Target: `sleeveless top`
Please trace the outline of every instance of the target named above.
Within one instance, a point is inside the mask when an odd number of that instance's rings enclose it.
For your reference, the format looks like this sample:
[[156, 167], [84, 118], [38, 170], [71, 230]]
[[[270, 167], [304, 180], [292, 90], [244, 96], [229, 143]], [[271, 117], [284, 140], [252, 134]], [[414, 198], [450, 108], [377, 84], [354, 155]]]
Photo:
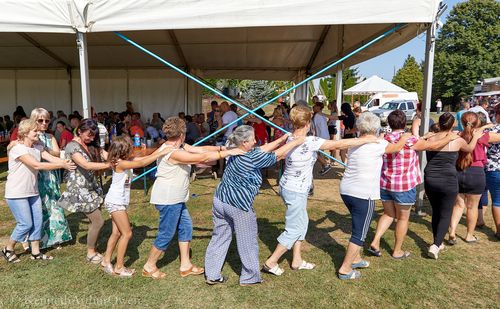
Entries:
[[129, 169], [122, 172], [117, 172], [113, 171], [112, 180], [109, 190], [105, 198], [105, 202], [118, 205], [128, 205], [130, 200], [130, 188], [132, 177], [132, 171], [133, 170]]
[[432, 177], [443, 179], [449, 179], [449, 177], [456, 177], [457, 173], [456, 166], [456, 162], [458, 158], [458, 151], [451, 152], [437, 151], [426, 151], [427, 163], [425, 170], [425, 176], [429, 176], [432, 175]]
[[[172, 205], [180, 203], [185, 203], [189, 197], [189, 177], [191, 169], [191, 165], [185, 164], [174, 164], [168, 161], [173, 152], [179, 149], [174, 149], [166, 155], [157, 159], [157, 167], [156, 179], [153, 185], [151, 195], [150, 203], [157, 205]], [[160, 147], [160, 151], [165, 148], [165, 143]]]

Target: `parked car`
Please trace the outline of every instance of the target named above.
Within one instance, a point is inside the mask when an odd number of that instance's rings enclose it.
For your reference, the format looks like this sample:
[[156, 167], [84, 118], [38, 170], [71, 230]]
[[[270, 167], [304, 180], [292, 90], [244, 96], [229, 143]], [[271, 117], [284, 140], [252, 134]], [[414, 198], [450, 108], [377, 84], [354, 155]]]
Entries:
[[363, 112], [367, 110], [372, 111], [380, 108], [386, 103], [392, 101], [412, 101], [416, 102], [418, 100], [418, 96], [416, 92], [393, 93], [387, 92], [382, 92], [371, 95], [370, 99], [361, 107]]
[[407, 123], [411, 123], [416, 115], [416, 108], [417, 102], [410, 100], [397, 100], [385, 103], [381, 108], [371, 111], [381, 119], [382, 124], [386, 124], [388, 115], [393, 111], [397, 109], [401, 110], [405, 113], [406, 117]]

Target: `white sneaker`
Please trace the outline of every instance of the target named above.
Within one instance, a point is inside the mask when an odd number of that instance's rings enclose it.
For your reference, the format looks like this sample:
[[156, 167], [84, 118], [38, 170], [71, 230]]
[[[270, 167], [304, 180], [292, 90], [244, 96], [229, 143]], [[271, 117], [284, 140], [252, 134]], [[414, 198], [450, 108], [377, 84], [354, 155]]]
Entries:
[[429, 247], [428, 254], [429, 257], [434, 259], [436, 260], [438, 259], [438, 255], [440, 250], [441, 249], [434, 244]]

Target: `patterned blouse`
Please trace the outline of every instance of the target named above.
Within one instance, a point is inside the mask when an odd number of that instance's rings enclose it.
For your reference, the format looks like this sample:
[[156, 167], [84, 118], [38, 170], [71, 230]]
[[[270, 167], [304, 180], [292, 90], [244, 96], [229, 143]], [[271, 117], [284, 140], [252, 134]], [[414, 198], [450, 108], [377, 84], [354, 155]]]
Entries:
[[[417, 152], [410, 148], [418, 142], [418, 138], [412, 135], [408, 140], [405, 146], [400, 152], [393, 154], [384, 154], [383, 159], [382, 174], [381, 172], [380, 185], [381, 189], [393, 192], [404, 192], [412, 189], [422, 182], [418, 156]], [[384, 138], [391, 143], [397, 143], [404, 132], [394, 132], [386, 134]]]
[[[489, 172], [500, 171], [500, 143], [494, 143], [488, 148], [487, 153], [487, 159], [488, 159], [486, 167], [486, 171]], [[500, 124], [498, 124], [488, 130], [490, 132], [496, 133], [500, 133]]]

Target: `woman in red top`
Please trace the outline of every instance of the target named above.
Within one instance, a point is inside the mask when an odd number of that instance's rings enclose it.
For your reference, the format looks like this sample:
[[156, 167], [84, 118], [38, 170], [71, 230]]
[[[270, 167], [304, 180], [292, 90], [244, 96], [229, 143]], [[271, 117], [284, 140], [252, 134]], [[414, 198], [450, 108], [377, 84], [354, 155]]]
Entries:
[[[266, 144], [269, 140], [269, 136], [267, 130], [267, 124], [259, 118], [255, 117], [253, 118], [249, 118], [248, 121], [252, 124], [250, 125], [254, 128], [256, 143], [257, 141], [257, 145], [262, 145]], [[265, 117], [265, 112], [261, 109], [260, 109], [256, 111], [256, 114], [262, 117]]]
[[[490, 143], [496, 143], [500, 141], [500, 134], [496, 133], [486, 132], [478, 141], [472, 153], [459, 152], [459, 157], [457, 161], [459, 188], [459, 193], [454, 207], [449, 230], [449, 237], [448, 244], [452, 245], [456, 244], [456, 229], [466, 206], [467, 210], [466, 215], [467, 217], [467, 233], [464, 239], [466, 243], [474, 243], [478, 241], [477, 237], [473, 234], [476, 226], [478, 215], [478, 204], [486, 185], [484, 166], [487, 162], [486, 149]], [[479, 127], [480, 123], [479, 118], [475, 112], [467, 112], [462, 115], [461, 120], [464, 130], [461, 135], [468, 143], [472, 138], [474, 130], [484, 130], [485, 127]]]

